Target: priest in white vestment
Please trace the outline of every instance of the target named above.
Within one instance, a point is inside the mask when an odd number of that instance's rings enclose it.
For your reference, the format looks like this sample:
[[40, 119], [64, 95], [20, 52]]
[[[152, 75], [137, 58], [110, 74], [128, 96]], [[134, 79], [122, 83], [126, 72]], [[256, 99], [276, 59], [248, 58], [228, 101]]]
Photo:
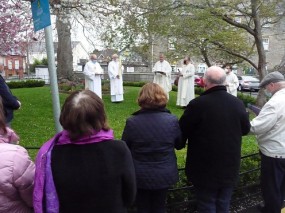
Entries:
[[239, 85], [239, 81], [235, 73], [232, 72], [232, 67], [231, 65], [227, 65], [225, 66], [226, 76], [225, 85], [227, 89], [227, 92], [235, 96], [236, 98], [237, 96], [237, 90]]
[[88, 89], [92, 91], [96, 94], [101, 98], [102, 98], [102, 93], [101, 78], [104, 73], [104, 72], [100, 65], [97, 61], [97, 57], [95, 54], [91, 54], [90, 59], [90, 61], [86, 63], [83, 73], [85, 76], [85, 89]]
[[191, 64], [190, 57], [188, 56], [186, 56], [183, 61], [184, 65], [182, 69], [179, 73], [178, 89], [177, 94], [177, 100], [176, 104], [177, 106], [186, 107], [191, 100], [195, 98], [194, 80], [195, 68], [193, 64]]
[[165, 55], [161, 54], [159, 56], [159, 61], [155, 63], [154, 68], [153, 66], [154, 78], [153, 83], [155, 83], [161, 86], [165, 92], [169, 100], [169, 93], [172, 89], [171, 80], [171, 73], [172, 69], [169, 63], [165, 60], [164, 61], [164, 56]]
[[117, 54], [114, 54], [112, 57], [112, 61], [109, 63], [108, 68], [108, 73], [110, 80], [110, 87], [111, 101], [114, 102], [121, 102], [124, 100], [123, 97], [123, 81], [122, 76], [124, 67], [122, 65], [120, 60], [119, 59]]

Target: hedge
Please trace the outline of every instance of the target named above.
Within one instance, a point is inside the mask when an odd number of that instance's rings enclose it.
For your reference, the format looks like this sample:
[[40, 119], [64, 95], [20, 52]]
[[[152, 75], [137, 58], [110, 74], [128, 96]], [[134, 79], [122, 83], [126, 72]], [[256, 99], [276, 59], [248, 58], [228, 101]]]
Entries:
[[[242, 100], [245, 106], [249, 105], [248, 104], [248, 103], [253, 104], [257, 103], [256, 102], [256, 98], [239, 92], [238, 93], [237, 97], [241, 100]], [[141, 87], [145, 84], [147, 83], [145, 82], [123, 82], [124, 86], [128, 86]], [[195, 87], [195, 93], [196, 95], [200, 95], [205, 91], [204, 88], [200, 87]], [[177, 91], [177, 86], [173, 85], [172, 87], [172, 91]]]
[[45, 85], [45, 81], [41, 80], [26, 80], [24, 81], [15, 81], [7, 82], [7, 86], [8, 85], [10, 89], [21, 88], [26, 88], [39, 87], [43, 87]]

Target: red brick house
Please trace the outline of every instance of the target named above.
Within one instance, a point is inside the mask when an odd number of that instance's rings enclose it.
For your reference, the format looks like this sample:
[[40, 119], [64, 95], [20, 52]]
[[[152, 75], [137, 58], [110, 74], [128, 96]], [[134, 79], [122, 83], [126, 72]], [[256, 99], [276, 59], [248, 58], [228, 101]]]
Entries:
[[24, 73], [26, 65], [25, 56], [21, 55], [4, 55], [0, 56], [0, 68], [2, 71], [4, 66], [5, 76], [7, 78], [11, 76], [16, 76], [20, 78], [23, 78]]

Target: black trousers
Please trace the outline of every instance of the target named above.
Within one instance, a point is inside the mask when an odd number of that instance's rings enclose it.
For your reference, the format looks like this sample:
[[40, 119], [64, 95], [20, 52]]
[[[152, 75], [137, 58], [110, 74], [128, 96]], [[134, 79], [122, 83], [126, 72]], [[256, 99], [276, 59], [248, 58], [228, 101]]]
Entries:
[[230, 208], [230, 202], [233, 190], [234, 187], [227, 187], [211, 188], [203, 187], [198, 187], [194, 185], [197, 202], [198, 212], [201, 213], [228, 213]]
[[166, 208], [165, 206], [167, 191], [168, 189], [148, 190], [142, 189], [138, 189], [137, 192], [136, 205], [137, 203], [137, 213], [164, 213], [166, 212]]
[[262, 154], [261, 155], [261, 184], [262, 194], [264, 201], [265, 206], [264, 207], [264, 211], [262, 212], [271, 213], [280, 213], [283, 203], [285, 196], [285, 159], [268, 157]]

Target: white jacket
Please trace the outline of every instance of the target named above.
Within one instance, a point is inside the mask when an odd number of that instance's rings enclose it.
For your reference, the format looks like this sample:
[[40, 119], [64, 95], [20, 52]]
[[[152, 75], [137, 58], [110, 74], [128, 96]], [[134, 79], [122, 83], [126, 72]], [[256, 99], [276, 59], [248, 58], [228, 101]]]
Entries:
[[230, 73], [226, 75], [226, 84], [228, 84], [227, 88], [227, 92], [235, 96], [236, 98], [237, 96], [237, 89], [239, 85], [239, 81], [236, 75], [236, 74], [231, 71]]
[[269, 157], [285, 158], [285, 87], [274, 94], [271, 98], [263, 107], [258, 116], [251, 121], [251, 132], [257, 136], [257, 141], [261, 152], [265, 155]]

